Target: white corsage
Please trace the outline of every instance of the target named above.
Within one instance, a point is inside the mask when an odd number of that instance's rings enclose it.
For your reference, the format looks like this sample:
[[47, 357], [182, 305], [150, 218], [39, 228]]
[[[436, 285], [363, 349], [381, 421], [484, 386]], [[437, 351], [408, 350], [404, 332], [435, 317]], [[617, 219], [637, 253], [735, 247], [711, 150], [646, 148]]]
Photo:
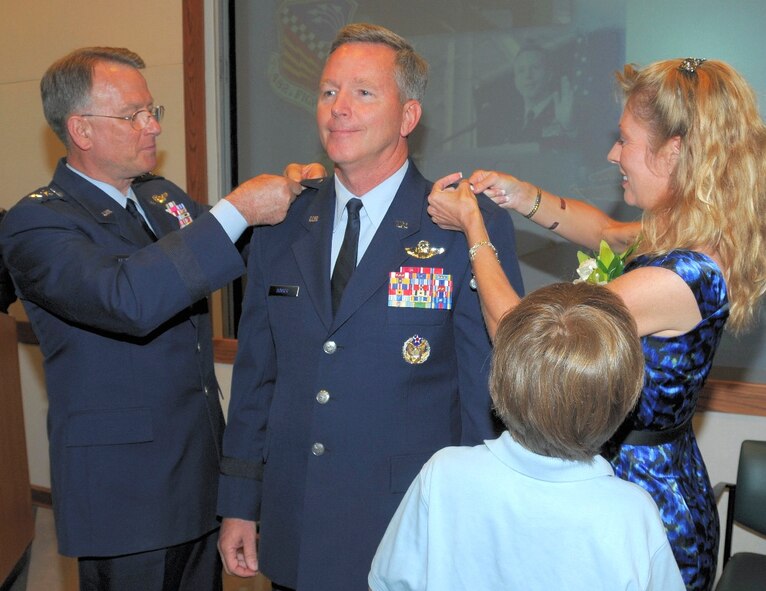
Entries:
[[637, 242], [621, 254], [615, 254], [605, 240], [601, 240], [598, 254], [589, 255], [579, 250], [577, 254], [579, 265], [577, 269], [578, 278], [573, 282], [577, 283], [586, 282], [598, 285], [604, 285], [610, 281], [620, 276], [624, 271], [625, 259], [630, 256], [637, 246]]

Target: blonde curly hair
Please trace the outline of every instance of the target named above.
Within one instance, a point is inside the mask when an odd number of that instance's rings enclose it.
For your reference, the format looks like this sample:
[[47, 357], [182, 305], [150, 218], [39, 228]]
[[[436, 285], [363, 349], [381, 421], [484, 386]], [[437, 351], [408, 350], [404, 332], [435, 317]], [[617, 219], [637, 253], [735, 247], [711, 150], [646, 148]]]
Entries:
[[651, 151], [655, 153], [672, 138], [680, 137], [680, 153], [669, 183], [670, 198], [657, 208], [645, 211], [642, 221], [642, 239], [637, 253], [662, 254], [674, 249], [709, 250], [719, 254], [727, 284], [730, 306], [729, 328], [736, 333], [751, 325], [756, 313], [758, 300], [766, 288], [766, 127], [759, 113], [755, 94], [745, 79], [727, 63], [714, 60], [693, 60], [694, 67], [684, 69], [681, 65], [689, 60], [676, 59], [657, 62], [640, 69], [628, 64], [616, 76], [624, 95], [625, 107], [648, 128]]

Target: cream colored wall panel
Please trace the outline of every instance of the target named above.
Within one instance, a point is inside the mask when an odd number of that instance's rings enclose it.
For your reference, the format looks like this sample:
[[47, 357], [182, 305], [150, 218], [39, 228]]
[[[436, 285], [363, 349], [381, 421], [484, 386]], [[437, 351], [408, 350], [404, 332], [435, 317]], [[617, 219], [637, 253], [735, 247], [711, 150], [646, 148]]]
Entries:
[[65, 2], [45, 0], [0, 0], [0, 56], [0, 84], [22, 80], [37, 79], [52, 61], [75, 48], [87, 45], [106, 45], [127, 47], [138, 53], [150, 64], [182, 64], [181, 0], [134, 0], [128, 3], [116, 0], [69, 0]]
[[[0, 192], [0, 206], [7, 209], [25, 194], [49, 181], [59, 158], [65, 155], [63, 145], [48, 127], [43, 115], [39, 92], [39, 81], [29, 81], [0, 85], [0, 116], [2, 120], [3, 140], [0, 144], [0, 170], [4, 170], [2, 188]], [[144, 73], [156, 102], [167, 106], [162, 135], [158, 138], [159, 160], [157, 171], [181, 186], [185, 187], [185, 160], [182, 67], [174, 65], [147, 67]]]
[[225, 418], [228, 418], [228, 410], [230, 399], [232, 372], [233, 374], [233, 367], [231, 364], [215, 363], [215, 373], [221, 389], [221, 403]]
[[156, 104], [162, 104], [167, 108], [162, 124], [162, 133], [158, 138], [158, 165], [155, 172], [164, 176], [185, 189], [186, 182], [185, 161], [185, 145], [183, 87], [183, 71], [181, 65], [164, 65], [160, 66], [148, 66], [143, 72]]
[[56, 162], [64, 153], [64, 148], [47, 126], [42, 111], [37, 82], [22, 82], [18, 83], [0, 85], [0, 114], [3, 140], [0, 144], [0, 168], [3, 180], [0, 195], [0, 206], [7, 209], [27, 193], [47, 183], [50, 179]]
[[33, 485], [46, 488], [50, 488], [49, 457], [48, 452], [47, 421], [48, 401], [45, 386], [45, 380], [42, 365], [42, 355], [38, 346], [19, 345], [19, 361], [23, 399], [25, 430], [26, 434], [30, 481]]

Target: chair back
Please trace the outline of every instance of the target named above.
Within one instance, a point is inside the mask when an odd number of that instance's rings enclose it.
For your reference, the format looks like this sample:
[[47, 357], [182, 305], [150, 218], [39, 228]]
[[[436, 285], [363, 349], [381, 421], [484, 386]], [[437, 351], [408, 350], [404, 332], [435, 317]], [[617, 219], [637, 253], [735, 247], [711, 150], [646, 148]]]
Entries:
[[762, 534], [766, 534], [766, 441], [747, 440], [742, 442], [738, 467], [734, 518], [737, 522]]

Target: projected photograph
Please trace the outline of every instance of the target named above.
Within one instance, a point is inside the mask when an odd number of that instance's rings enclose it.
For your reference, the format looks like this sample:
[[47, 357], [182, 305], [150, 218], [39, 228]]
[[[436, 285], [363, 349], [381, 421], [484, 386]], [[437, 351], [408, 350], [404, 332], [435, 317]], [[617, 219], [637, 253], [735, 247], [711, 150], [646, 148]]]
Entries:
[[[237, 85], [239, 129], [239, 167], [243, 175], [266, 169], [278, 171], [290, 160], [324, 159], [313, 130], [316, 87], [326, 54], [337, 30], [348, 22], [366, 21], [384, 25], [406, 37], [431, 64], [422, 122], [410, 140], [414, 159], [427, 177], [436, 178], [454, 170], [469, 171], [474, 168], [503, 168], [558, 191], [592, 183], [606, 167], [605, 155], [614, 138], [620, 107], [614, 95], [613, 72], [624, 63], [624, 3], [587, 0], [544, 0], [533, 2], [480, 0], [469, 2], [435, 0], [375, 2], [284, 0], [248, 19], [251, 3], [235, 2], [238, 57]], [[258, 146], [267, 137], [268, 151]]]

